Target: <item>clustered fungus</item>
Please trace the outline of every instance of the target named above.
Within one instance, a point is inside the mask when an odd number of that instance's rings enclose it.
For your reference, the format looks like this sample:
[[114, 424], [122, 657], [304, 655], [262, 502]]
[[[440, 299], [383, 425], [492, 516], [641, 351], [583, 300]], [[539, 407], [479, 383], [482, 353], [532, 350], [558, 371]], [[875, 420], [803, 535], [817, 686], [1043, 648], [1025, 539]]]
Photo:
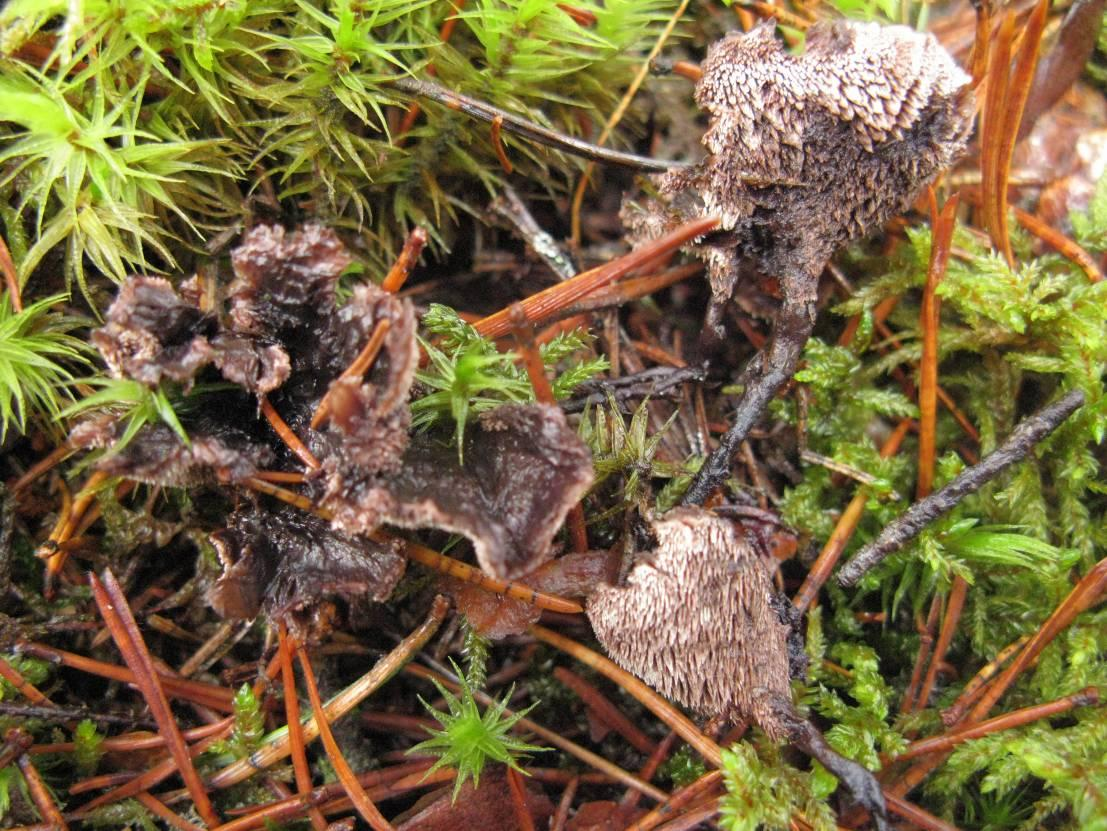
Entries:
[[[226, 570], [212, 591], [212, 604], [227, 617], [248, 618], [262, 612], [294, 624], [301, 635], [320, 635], [331, 615], [332, 597], [350, 603], [386, 600], [405, 570], [399, 546], [367, 539], [381, 524], [451, 531], [471, 539], [479, 565], [496, 578], [512, 578], [535, 569], [554, 555], [553, 539], [570, 507], [582, 496], [592, 479], [590, 455], [556, 408], [544, 405], [508, 405], [482, 414], [478, 429], [468, 431], [464, 463], [432, 434], [410, 436], [409, 398], [419, 357], [413, 306], [373, 285], [357, 285], [346, 303], [337, 303], [334, 286], [352, 260], [336, 234], [316, 224], [291, 232], [264, 226], [251, 230], [231, 255], [235, 278], [228, 288], [227, 314], [200, 309], [198, 288], [191, 281], [178, 293], [164, 280], [136, 276], [124, 285], [95, 338], [112, 375], [154, 387], [168, 379], [187, 391], [200, 381], [219, 381], [198, 407], [183, 407], [178, 417], [188, 441], [165, 424], [147, 424], [123, 446], [119, 441], [123, 426], [110, 416], [95, 416], [74, 427], [72, 439], [79, 446], [113, 448], [96, 462], [104, 472], [162, 485], [205, 483], [239, 486], [265, 469], [300, 470], [302, 461], [258, 414], [263, 405], [279, 414], [315, 462], [305, 473], [301, 494], [334, 521], [267, 510], [250, 492], [251, 503], [235, 511], [214, 538]], [[369, 369], [360, 375], [346, 370], [376, 334], [381, 346]]]

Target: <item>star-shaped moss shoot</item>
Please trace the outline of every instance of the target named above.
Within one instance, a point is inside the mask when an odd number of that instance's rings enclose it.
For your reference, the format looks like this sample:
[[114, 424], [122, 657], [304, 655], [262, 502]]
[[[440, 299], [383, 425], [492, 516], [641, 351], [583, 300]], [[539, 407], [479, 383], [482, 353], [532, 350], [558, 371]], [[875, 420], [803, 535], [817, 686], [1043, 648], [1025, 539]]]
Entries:
[[526, 754], [548, 750], [548, 748], [528, 744], [510, 735], [516, 724], [532, 709], [534, 705], [505, 717], [504, 713], [513, 692], [513, 686], [500, 700], [494, 700], [481, 715], [470, 680], [453, 664], [460, 688], [460, 696], [454, 695], [436, 680], [432, 679], [450, 712], [439, 711], [420, 697], [421, 703], [443, 727], [440, 731], [426, 728], [432, 737], [410, 748], [409, 753], [427, 752], [439, 757], [427, 773], [443, 767], [452, 766], [457, 770], [452, 797], [455, 801], [465, 782], [471, 778], [477, 787], [482, 769], [489, 760], [504, 764], [522, 773], [516, 758]]

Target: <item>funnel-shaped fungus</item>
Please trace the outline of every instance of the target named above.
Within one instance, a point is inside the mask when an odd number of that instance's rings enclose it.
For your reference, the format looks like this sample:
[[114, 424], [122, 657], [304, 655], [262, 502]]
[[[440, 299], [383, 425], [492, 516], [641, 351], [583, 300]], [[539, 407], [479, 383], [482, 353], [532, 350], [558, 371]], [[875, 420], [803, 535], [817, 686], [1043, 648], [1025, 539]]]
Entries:
[[367, 477], [356, 467], [336, 465], [322, 504], [334, 513], [336, 526], [350, 532], [369, 532], [383, 522], [409, 528], [433, 527], [462, 534], [472, 541], [480, 566], [496, 578], [512, 579], [532, 570], [552, 556], [551, 540], [571, 507], [582, 497], [592, 480], [591, 455], [556, 408], [543, 405], [505, 405], [481, 415], [478, 429], [467, 431], [464, 465], [459, 465], [456, 450], [426, 437], [417, 437], [407, 449], [394, 475]]
[[271, 511], [255, 507], [233, 513], [227, 519], [227, 527], [211, 536], [224, 565], [224, 574], [215, 584], [208, 597], [214, 609], [224, 618], [249, 619], [264, 611], [271, 618], [285, 619], [298, 641], [315, 640], [327, 630], [334, 612], [329, 598], [338, 598], [348, 603], [382, 602], [388, 598], [407, 565], [399, 543], [386, 544], [337, 534], [324, 521], [295, 510]]
[[[227, 529], [215, 535], [227, 569], [211, 596], [219, 612], [231, 617], [251, 617], [261, 611], [284, 618], [310, 636], [325, 626], [326, 599], [384, 601], [404, 570], [399, 550], [350, 535], [369, 534], [385, 523], [458, 532], [472, 540], [480, 566], [498, 578], [511, 578], [535, 569], [553, 555], [552, 537], [592, 480], [591, 455], [555, 407], [515, 404], [482, 414], [479, 429], [468, 431], [465, 465], [430, 435], [410, 439], [409, 395], [419, 357], [412, 305], [373, 285], [357, 285], [344, 305], [336, 303], [335, 283], [352, 260], [335, 233], [313, 224], [293, 232], [274, 227], [255, 227], [231, 255], [236, 277], [230, 287], [228, 315], [200, 311], [195, 285], [178, 292], [165, 280], [141, 277], [129, 279], [109, 311], [107, 325], [93, 335], [113, 374], [155, 388], [165, 379], [189, 388], [203, 378], [232, 383], [177, 414], [189, 441], [164, 424], [149, 424], [97, 463], [106, 472], [156, 484], [239, 483], [271, 464], [298, 466], [297, 458], [258, 415], [261, 395], [320, 464], [320, 471], [307, 473], [302, 494], [335, 516], [333, 531], [321, 520], [253, 509], [231, 515]], [[111, 417], [96, 416], [73, 428], [73, 443], [86, 447], [112, 447], [123, 436], [125, 425]], [[377, 347], [362, 373], [346, 371], [372, 342]], [[317, 416], [324, 398], [326, 418]]]
[[709, 155], [698, 165], [671, 171], [659, 177], [660, 200], [640, 211], [630, 204], [623, 215], [633, 231], [651, 238], [695, 216], [720, 216], [725, 233], [698, 250], [707, 261], [713, 292], [718, 303], [728, 300], [744, 266], [781, 279], [798, 300], [815, 300], [815, 278], [840, 244], [862, 236], [911, 204], [922, 189], [962, 154], [972, 125], [971, 81], [933, 36], [903, 27], [839, 21], [810, 28], [803, 55], [790, 55], [774, 35], [774, 23], [763, 23], [748, 33], [732, 33], [709, 49], [695, 93], [697, 103], [709, 114], [709, 127], [702, 139]]
[[700, 509], [676, 509], [652, 524], [658, 546], [632, 568], [623, 586], [602, 586], [588, 599], [587, 612], [597, 637], [611, 658], [665, 696], [700, 713], [734, 720], [751, 717], [774, 739], [785, 738], [769, 703], [772, 695], [789, 697], [788, 627], [773, 606], [772, 560], [752, 545], [735, 523]]

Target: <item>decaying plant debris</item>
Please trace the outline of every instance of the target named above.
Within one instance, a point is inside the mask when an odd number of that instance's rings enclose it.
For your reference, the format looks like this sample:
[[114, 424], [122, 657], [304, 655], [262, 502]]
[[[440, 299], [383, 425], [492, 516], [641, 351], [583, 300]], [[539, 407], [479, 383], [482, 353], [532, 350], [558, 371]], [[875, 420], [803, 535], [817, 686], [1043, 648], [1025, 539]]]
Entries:
[[[663, 0], [310, 3], [127, 4], [13, 0], [0, 11], [0, 399], [6, 483], [0, 499], [0, 826], [22, 828], [513, 828], [558, 831], [872, 827], [1101, 829], [1104, 803], [1107, 561], [1104, 550], [1107, 190], [1088, 171], [1014, 153], [1016, 137], [1079, 134], [1092, 149], [1107, 122], [1099, 55], [1081, 89], [1053, 111], [1098, 39], [1103, 0], [1024, 6], [846, 3], [768, 6]], [[646, 76], [656, 57], [688, 78]]]

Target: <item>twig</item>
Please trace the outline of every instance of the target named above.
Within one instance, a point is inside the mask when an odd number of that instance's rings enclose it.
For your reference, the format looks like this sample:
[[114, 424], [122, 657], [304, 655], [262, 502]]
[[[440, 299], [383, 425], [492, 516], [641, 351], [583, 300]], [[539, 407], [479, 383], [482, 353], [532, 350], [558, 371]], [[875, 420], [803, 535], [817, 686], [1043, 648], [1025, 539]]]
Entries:
[[897, 762], [931, 753], [947, 751], [961, 743], [1051, 717], [1078, 707], [1099, 705], [1099, 690], [1095, 687], [1088, 687], [1078, 693], [1048, 702], [1016, 710], [956, 731], [914, 742], [903, 751], [893, 757]]
[[560, 403], [561, 410], [568, 413], [582, 412], [586, 407], [604, 404], [610, 396], [617, 402], [633, 399], [661, 397], [673, 390], [679, 390], [685, 383], [702, 383], [708, 376], [703, 366], [683, 367], [660, 366], [615, 379], [590, 381], [578, 386], [580, 394]]
[[975, 465], [965, 470], [947, 485], [924, 499], [917, 502], [902, 515], [886, 527], [875, 541], [865, 546], [840, 572], [838, 579], [842, 586], [854, 585], [863, 574], [897, 549], [911, 540], [936, 518], [951, 509], [967, 495], [973, 493], [1008, 467], [1026, 457], [1035, 445], [1051, 433], [1085, 402], [1082, 390], [1073, 390], [1058, 400], [1024, 419], [1001, 445]]
[[433, 100], [451, 109], [488, 123], [500, 120], [502, 128], [542, 144], [575, 155], [607, 164], [658, 172], [688, 166], [684, 163], [661, 160], [608, 149], [559, 133], [486, 103], [455, 92], [432, 82], [398, 75], [386, 81], [392, 86], [410, 95]]
[[[860, 487], [842, 514], [793, 600], [794, 605], [802, 613], [808, 609], [829, 577], [857, 527], [869, 498], [870, 490], [866, 487]], [[910, 419], [903, 419], [880, 449], [880, 457], [886, 459], [895, 455], [913, 423]]]

